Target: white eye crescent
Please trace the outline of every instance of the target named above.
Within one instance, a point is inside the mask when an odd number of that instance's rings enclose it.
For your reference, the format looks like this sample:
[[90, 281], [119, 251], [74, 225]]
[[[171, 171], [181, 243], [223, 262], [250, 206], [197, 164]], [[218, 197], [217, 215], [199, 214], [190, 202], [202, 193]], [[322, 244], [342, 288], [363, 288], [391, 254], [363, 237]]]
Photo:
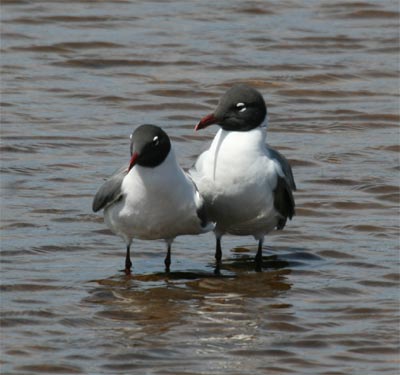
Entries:
[[241, 103], [237, 103], [236, 106], [236, 108], [240, 111], [238, 112], [242, 112], [246, 111], [247, 108], [246, 107], [244, 103], [240, 102]]

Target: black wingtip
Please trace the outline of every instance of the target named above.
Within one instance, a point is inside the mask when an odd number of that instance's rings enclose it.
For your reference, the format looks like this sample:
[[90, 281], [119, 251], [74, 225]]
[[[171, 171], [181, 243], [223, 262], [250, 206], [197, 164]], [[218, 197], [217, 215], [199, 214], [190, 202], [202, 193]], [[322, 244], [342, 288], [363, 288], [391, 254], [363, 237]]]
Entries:
[[279, 213], [282, 217], [279, 220], [276, 227], [279, 231], [285, 227], [288, 217], [290, 221], [295, 214], [295, 203], [291, 188], [285, 178], [278, 176], [276, 189], [275, 187], [274, 192], [274, 207]]
[[207, 227], [207, 226], [209, 223], [208, 217], [205, 204], [202, 204], [197, 210], [197, 215], [199, 218], [201, 223], [201, 227], [203, 228]]
[[96, 195], [92, 203], [92, 208], [93, 212], [98, 212], [102, 207], [102, 203], [100, 199], [99, 201], [97, 194]]
[[92, 208], [93, 212], [95, 212], [95, 213], [99, 211], [100, 209], [101, 208], [97, 206], [99, 205], [95, 205], [95, 204], [93, 201]]

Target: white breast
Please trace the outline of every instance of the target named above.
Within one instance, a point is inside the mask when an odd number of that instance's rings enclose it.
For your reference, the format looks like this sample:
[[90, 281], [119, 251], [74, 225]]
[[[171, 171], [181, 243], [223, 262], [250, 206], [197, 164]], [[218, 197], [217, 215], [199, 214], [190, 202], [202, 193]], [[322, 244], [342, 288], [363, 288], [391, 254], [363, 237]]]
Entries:
[[211, 218], [217, 222], [217, 229], [234, 234], [253, 234], [260, 232], [268, 233], [276, 224], [278, 217], [273, 205], [273, 190], [276, 186], [277, 178], [276, 163], [268, 157], [265, 144], [265, 129], [257, 128], [246, 132], [231, 132], [219, 130], [212, 143], [211, 148], [201, 155], [191, 173], [200, 191], [207, 203]]
[[173, 150], [171, 150], [165, 161], [161, 165], [154, 168], [135, 166], [123, 180], [122, 187], [123, 199], [105, 210], [105, 220], [110, 229], [126, 239], [138, 238], [145, 239], [170, 239], [182, 234], [196, 234], [203, 231], [197, 213], [199, 198], [191, 181], [177, 164]]

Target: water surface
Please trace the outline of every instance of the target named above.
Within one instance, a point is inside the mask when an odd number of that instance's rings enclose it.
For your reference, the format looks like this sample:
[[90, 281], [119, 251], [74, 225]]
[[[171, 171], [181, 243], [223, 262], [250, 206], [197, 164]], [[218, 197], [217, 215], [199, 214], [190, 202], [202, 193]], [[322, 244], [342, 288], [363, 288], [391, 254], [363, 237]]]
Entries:
[[[1, 214], [2, 222], [1, 259], [1, 374], [332, 374], [396, 374], [399, 370], [399, 67], [398, 3], [390, 0], [350, 2], [315, 0], [295, 4], [288, 1], [75, 1], [68, 2], [7, 0], [2, 2]], [[127, 278], [120, 272], [124, 259], [124, 243], [106, 230], [101, 215], [91, 213], [91, 201], [100, 183], [129, 159], [129, 133], [142, 122], [162, 125], [172, 138], [180, 163], [188, 168], [214, 137], [215, 127], [194, 134], [194, 124], [213, 109], [221, 93], [236, 82], [245, 82], [259, 89], [266, 99], [269, 113], [268, 143], [282, 151], [292, 163], [298, 188], [296, 193], [297, 215], [284, 230], [266, 238], [263, 273], [254, 272], [255, 241], [249, 237], [223, 237], [223, 277], [213, 276], [214, 240], [212, 234], [177, 238], [173, 248], [172, 273], [163, 273], [164, 243], [158, 241], [133, 243], [134, 278]]]

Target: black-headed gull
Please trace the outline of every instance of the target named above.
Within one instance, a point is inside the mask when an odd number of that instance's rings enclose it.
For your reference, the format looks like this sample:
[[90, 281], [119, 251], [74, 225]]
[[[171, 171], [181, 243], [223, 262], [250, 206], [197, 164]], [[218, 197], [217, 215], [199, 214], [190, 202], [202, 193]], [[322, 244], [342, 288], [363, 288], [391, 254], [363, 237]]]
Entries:
[[132, 133], [130, 146], [131, 156], [128, 167], [122, 168], [102, 185], [94, 198], [92, 207], [94, 212], [104, 209], [105, 222], [112, 232], [123, 238], [126, 244], [125, 274], [131, 274], [130, 246], [133, 238], [148, 240], [163, 239], [167, 242], [167, 254], [165, 260], [166, 271], [169, 271], [171, 259], [171, 245], [175, 237], [179, 235], [204, 233], [213, 229], [215, 225], [208, 221], [205, 215], [204, 201], [192, 180], [178, 165], [169, 137], [160, 127], [152, 125], [142, 125]]
[[237, 235], [252, 235], [258, 242], [258, 250], [255, 258], [256, 270], [262, 270], [262, 247], [265, 235], [275, 228], [283, 229], [288, 218], [291, 219], [295, 213], [295, 203], [292, 193], [296, 188], [290, 164], [282, 154], [266, 145], [267, 109], [262, 95], [256, 90], [246, 85], [241, 84], [231, 87], [221, 98], [213, 114], [203, 117], [194, 129], [198, 130], [217, 123], [220, 127], [209, 149], [201, 154], [189, 172], [206, 202], [207, 213], [210, 219], [216, 222], [215, 232], [216, 240], [216, 272], [219, 273], [222, 255], [221, 246], [221, 237], [226, 233]]

